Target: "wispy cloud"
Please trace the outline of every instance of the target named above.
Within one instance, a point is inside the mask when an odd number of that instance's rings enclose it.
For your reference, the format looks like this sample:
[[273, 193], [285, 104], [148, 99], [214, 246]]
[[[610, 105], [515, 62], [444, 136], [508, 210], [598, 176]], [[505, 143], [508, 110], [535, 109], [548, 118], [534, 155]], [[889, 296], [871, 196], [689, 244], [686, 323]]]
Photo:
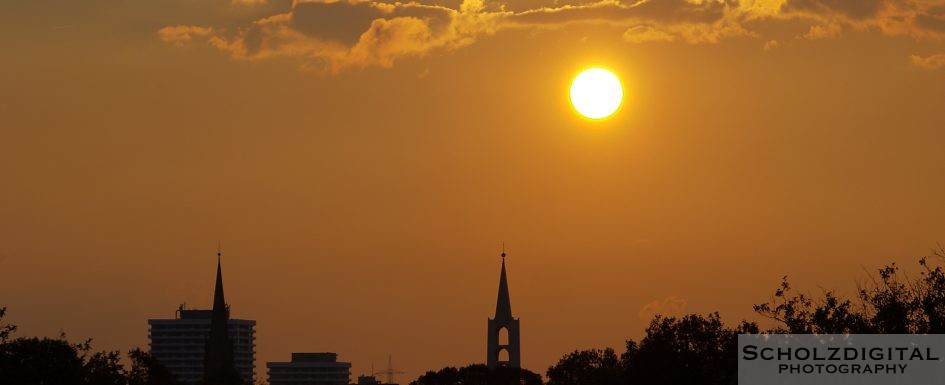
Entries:
[[671, 42], [676, 40], [676, 36], [667, 32], [658, 29], [651, 26], [643, 25], [631, 27], [624, 32], [623, 37], [625, 41], [633, 43], [656, 42]]
[[841, 27], [836, 24], [826, 24], [822, 25], [812, 25], [807, 32], [800, 37], [800, 38], [812, 40], [839, 38], [841, 35]]
[[945, 67], [945, 53], [938, 53], [940, 54], [935, 54], [925, 57], [914, 55], [910, 56], [911, 63], [917, 67], [929, 70], [936, 70]]
[[208, 37], [212, 36], [214, 32], [212, 28], [182, 25], [164, 27], [158, 31], [158, 36], [162, 41], [178, 45], [193, 41], [194, 37]]
[[684, 315], [688, 304], [686, 300], [675, 296], [672, 296], [661, 299], [656, 299], [647, 304], [638, 312], [638, 316], [640, 319], [648, 321], [657, 315], [667, 316], [668, 317]]

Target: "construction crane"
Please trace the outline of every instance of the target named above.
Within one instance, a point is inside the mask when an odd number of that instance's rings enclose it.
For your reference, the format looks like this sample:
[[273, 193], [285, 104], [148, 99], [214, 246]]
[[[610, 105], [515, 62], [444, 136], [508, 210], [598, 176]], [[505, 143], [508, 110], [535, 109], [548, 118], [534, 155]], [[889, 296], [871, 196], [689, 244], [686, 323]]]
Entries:
[[395, 384], [394, 379], [394, 374], [404, 374], [405, 372], [394, 369], [392, 365], [392, 357], [389, 353], [388, 360], [388, 368], [385, 370], [373, 373], [373, 374], [378, 375], [382, 374], [386, 376], [386, 384]]

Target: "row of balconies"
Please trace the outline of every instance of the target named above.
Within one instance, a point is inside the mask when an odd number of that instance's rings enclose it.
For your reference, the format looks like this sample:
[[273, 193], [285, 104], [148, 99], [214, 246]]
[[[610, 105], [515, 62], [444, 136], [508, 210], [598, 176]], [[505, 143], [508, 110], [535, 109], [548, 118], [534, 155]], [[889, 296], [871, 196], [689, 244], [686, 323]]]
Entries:
[[[159, 348], [152, 348], [151, 353], [158, 355], [183, 355], [187, 354], [204, 356], [204, 349], [195, 347], [190, 349], [179, 346], [164, 346]], [[255, 349], [234, 349], [234, 355], [237, 357], [255, 355]]]
[[[162, 336], [158, 337], [152, 337], [148, 345], [167, 343], [181, 344], [200, 345], [206, 344], [205, 340], [192, 337], [182, 336], [184, 337], [176, 336]], [[234, 344], [245, 345], [255, 345], [254, 339], [230, 339]]]

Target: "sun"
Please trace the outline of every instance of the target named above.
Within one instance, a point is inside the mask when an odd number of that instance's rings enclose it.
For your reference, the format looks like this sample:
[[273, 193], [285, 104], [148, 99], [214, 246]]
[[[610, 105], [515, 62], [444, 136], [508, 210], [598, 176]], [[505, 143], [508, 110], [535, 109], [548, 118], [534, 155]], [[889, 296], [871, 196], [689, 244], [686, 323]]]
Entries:
[[570, 88], [570, 100], [576, 111], [587, 118], [597, 120], [609, 117], [619, 109], [623, 98], [623, 90], [620, 80], [612, 72], [602, 68], [590, 68], [580, 73], [573, 81]]

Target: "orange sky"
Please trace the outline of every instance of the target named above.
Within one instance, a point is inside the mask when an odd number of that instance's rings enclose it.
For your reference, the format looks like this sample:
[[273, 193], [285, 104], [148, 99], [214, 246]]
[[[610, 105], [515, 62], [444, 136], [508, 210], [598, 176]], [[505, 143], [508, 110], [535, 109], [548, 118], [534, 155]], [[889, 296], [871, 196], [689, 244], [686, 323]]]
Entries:
[[[783, 274], [808, 291], [836, 288], [848, 295], [869, 270], [893, 260], [912, 269], [917, 258], [945, 239], [945, 168], [942, 146], [945, 141], [945, 2], [899, 0], [833, 1], [829, 0], [581, 2], [531, 0], [508, 3], [446, 0], [396, 5], [382, 2], [171, 0], [158, 2], [13, 0], [0, 3], [0, 302], [23, 335], [56, 335], [61, 329], [74, 339], [93, 337], [99, 349], [125, 349], [146, 345], [147, 318], [172, 317], [177, 304], [209, 307], [217, 239], [223, 242], [226, 289], [234, 316], [258, 320], [257, 377], [264, 378], [266, 360], [287, 360], [292, 351], [335, 351], [354, 364], [353, 375], [384, 366], [389, 352], [407, 381], [427, 370], [484, 361], [486, 319], [494, 311], [501, 241], [507, 242], [513, 313], [522, 319], [523, 365], [541, 373], [563, 354], [574, 349], [621, 345], [627, 337], [637, 338], [654, 312], [721, 312], [725, 320], [755, 319], [750, 306], [767, 300]], [[577, 117], [567, 102], [567, 87], [579, 70], [595, 63], [613, 69], [625, 84], [625, 106], [610, 120], [594, 123]]]

